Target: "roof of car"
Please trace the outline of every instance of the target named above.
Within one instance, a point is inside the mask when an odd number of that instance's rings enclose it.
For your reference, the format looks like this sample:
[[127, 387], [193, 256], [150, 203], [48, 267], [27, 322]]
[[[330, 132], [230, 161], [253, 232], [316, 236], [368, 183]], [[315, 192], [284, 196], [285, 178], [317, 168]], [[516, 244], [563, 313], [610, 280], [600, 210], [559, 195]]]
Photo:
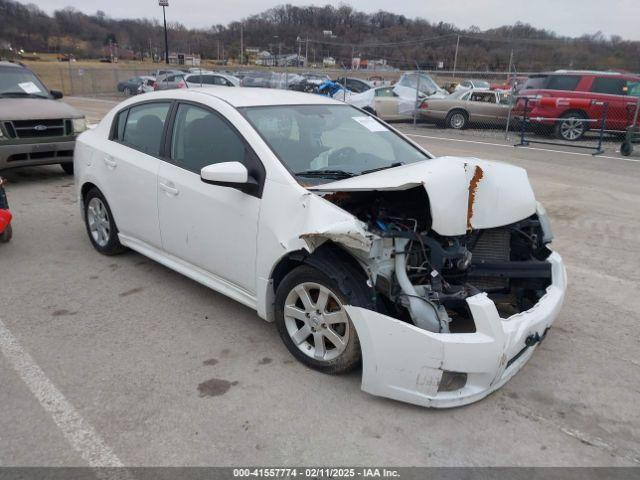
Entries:
[[203, 88], [191, 89], [168, 90], [155, 92], [147, 95], [154, 95], [160, 98], [190, 99], [196, 101], [204, 95], [217, 98], [226, 102], [234, 107], [289, 105], [326, 104], [343, 104], [343, 103], [325, 96], [287, 90], [244, 87], [238, 87], [234, 88], [222, 86], [212, 86]]

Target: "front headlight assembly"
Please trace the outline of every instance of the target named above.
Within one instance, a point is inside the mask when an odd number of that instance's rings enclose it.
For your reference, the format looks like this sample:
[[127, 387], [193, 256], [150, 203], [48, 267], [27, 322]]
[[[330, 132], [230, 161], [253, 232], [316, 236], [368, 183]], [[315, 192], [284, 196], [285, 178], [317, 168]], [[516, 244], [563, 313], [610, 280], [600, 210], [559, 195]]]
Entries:
[[77, 118], [72, 120], [74, 133], [77, 134], [84, 132], [87, 128], [87, 124], [86, 120], [83, 116], [82, 118]]

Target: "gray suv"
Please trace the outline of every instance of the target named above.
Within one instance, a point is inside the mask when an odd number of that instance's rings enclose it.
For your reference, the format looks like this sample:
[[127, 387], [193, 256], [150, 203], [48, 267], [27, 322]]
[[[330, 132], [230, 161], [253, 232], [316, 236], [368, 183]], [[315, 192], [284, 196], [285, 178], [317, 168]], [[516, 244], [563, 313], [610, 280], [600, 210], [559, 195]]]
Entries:
[[73, 154], [76, 136], [87, 128], [84, 115], [75, 109], [59, 100], [62, 96], [61, 92], [48, 90], [36, 75], [24, 66], [10, 62], [0, 61], [0, 170], [24, 166], [59, 164], [67, 174], [73, 174]]

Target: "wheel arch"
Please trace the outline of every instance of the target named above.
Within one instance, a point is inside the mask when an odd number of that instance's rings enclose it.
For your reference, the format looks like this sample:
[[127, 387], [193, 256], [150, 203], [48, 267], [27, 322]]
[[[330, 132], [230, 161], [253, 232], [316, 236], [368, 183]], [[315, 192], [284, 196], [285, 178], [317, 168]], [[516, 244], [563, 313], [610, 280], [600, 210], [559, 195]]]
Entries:
[[[307, 265], [317, 269], [340, 283], [345, 281], [348, 277], [339, 274], [340, 270], [349, 272], [349, 277], [360, 276], [363, 282], [367, 282], [369, 277], [367, 271], [356, 258], [338, 244], [329, 240], [311, 252], [303, 249], [288, 252], [279, 259], [271, 270], [268, 283], [266, 321], [274, 321], [275, 293], [285, 276], [299, 266]], [[373, 288], [370, 287], [372, 294], [373, 299]]]

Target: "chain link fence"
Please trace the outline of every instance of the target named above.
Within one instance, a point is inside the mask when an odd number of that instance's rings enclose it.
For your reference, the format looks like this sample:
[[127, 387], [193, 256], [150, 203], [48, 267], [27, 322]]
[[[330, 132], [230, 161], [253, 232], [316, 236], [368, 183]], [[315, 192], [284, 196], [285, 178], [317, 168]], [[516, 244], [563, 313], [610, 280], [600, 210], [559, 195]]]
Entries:
[[[202, 67], [203, 71], [217, 72], [237, 76], [243, 86], [289, 89], [324, 94], [368, 110], [386, 121], [410, 123], [423, 134], [452, 138], [474, 138], [485, 141], [507, 142], [524, 146], [539, 143], [586, 150], [594, 153], [613, 152], [630, 126], [638, 123], [638, 105], [640, 98], [640, 77], [631, 75], [594, 74], [586, 72], [544, 73], [433, 71], [405, 72], [386, 70], [357, 70], [333, 68], [310, 69], [287, 67], [220, 67]], [[146, 66], [102, 65], [98, 68], [88, 68], [70, 63], [49, 65], [34, 69], [50, 89], [60, 90], [67, 96], [96, 97], [118, 100], [130, 93], [136, 94], [137, 87], [127, 88], [128, 80], [141, 76], [155, 76], [158, 70], [185, 66], [154, 64]], [[577, 91], [588, 76], [592, 77], [591, 91]], [[177, 87], [177, 81], [162, 88]]]

